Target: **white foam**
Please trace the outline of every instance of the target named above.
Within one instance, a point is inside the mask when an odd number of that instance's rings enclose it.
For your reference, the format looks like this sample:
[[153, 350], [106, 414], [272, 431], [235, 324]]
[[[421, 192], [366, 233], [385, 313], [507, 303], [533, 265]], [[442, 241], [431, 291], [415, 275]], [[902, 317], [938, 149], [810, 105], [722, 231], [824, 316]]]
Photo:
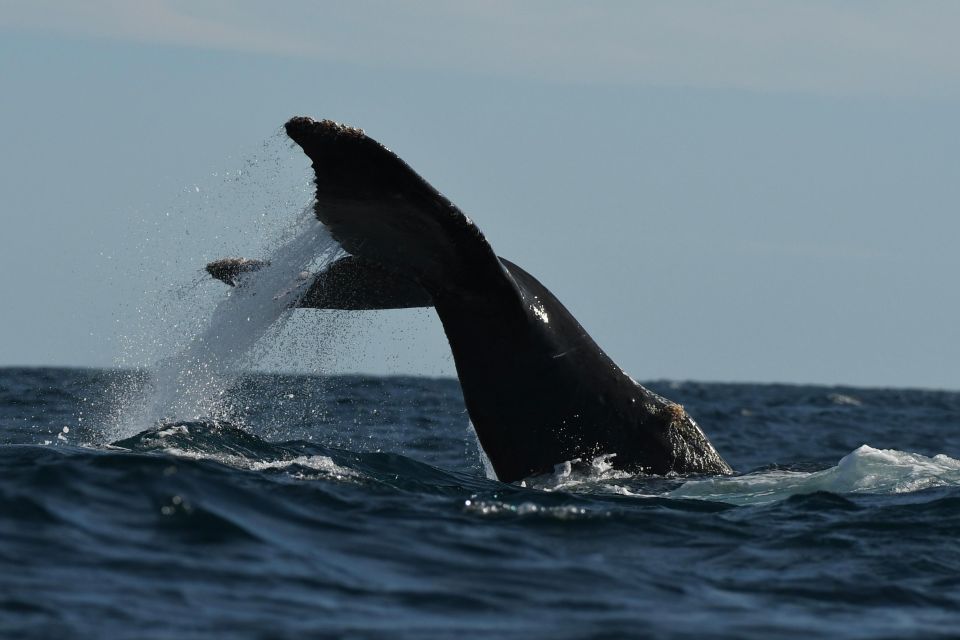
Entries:
[[577, 492], [597, 492], [640, 497], [650, 497], [649, 494], [637, 493], [625, 484], [637, 479], [636, 475], [626, 471], [614, 469], [612, 461], [616, 454], [602, 454], [588, 461], [577, 459], [555, 465], [553, 472], [527, 478], [522, 482], [522, 486], [548, 492], [558, 491]]
[[189, 435], [189, 427], [182, 425], [174, 425], [158, 431], [156, 434], [160, 439], [175, 435]]
[[468, 424], [467, 431], [473, 435], [486, 478], [490, 480], [498, 480], [497, 474], [491, 462], [485, 452], [479, 440], [479, 437], [474, 426], [473, 427], [472, 421], [468, 420]]
[[276, 470], [287, 470], [293, 468], [307, 468], [317, 473], [306, 474], [298, 470], [291, 476], [300, 479], [332, 479], [341, 481], [358, 480], [363, 478], [363, 474], [352, 469], [338, 465], [331, 457], [318, 455], [306, 456], [298, 456], [293, 458], [269, 461], [257, 460], [238, 454], [209, 453], [197, 451], [186, 450], [175, 447], [164, 448], [165, 453], [179, 457], [200, 460], [212, 460], [231, 467], [253, 471]]
[[862, 406], [863, 402], [857, 398], [849, 395], [837, 393], [832, 393], [828, 395], [828, 399], [833, 403], [837, 405]]
[[841, 459], [836, 466], [818, 472], [803, 472], [776, 470], [764, 471], [737, 477], [722, 477], [689, 481], [670, 493], [668, 497], [718, 501], [741, 505], [772, 503], [794, 495], [823, 491], [840, 494], [898, 494], [945, 486], [960, 486], [960, 461], [941, 454], [933, 457], [895, 450], [883, 450], [864, 445]]

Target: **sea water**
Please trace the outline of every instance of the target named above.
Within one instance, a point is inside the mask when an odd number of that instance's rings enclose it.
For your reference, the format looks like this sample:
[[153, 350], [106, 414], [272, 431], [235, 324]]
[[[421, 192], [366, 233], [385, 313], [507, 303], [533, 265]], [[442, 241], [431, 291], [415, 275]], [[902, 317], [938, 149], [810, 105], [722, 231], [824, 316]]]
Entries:
[[237, 421], [181, 420], [149, 428], [106, 446], [96, 409], [110, 404], [129, 372], [49, 369], [0, 369], [0, 637], [275, 638], [330, 637], [389, 638], [512, 637], [799, 638], [954, 638], [960, 621], [960, 434], [960, 392], [653, 382], [651, 388], [684, 404], [741, 475], [729, 478], [647, 477], [617, 472], [602, 458], [589, 465], [559, 465], [556, 472], [511, 485], [487, 478], [455, 379], [243, 375], [224, 393]]

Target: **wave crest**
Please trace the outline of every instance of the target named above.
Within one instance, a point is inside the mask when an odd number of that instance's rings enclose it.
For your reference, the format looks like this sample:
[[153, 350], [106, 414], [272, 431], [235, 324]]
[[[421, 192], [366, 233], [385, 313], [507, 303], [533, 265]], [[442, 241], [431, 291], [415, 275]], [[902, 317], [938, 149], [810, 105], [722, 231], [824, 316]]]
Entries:
[[691, 480], [670, 492], [668, 497], [719, 501], [739, 505], [755, 505], [772, 503], [794, 495], [824, 492], [839, 494], [893, 494], [908, 493], [937, 487], [960, 486], [960, 461], [943, 454], [929, 457], [920, 454], [889, 449], [877, 449], [867, 445], [863, 445], [841, 459], [837, 465], [820, 471], [808, 472], [781, 470], [767, 470], [741, 476]]

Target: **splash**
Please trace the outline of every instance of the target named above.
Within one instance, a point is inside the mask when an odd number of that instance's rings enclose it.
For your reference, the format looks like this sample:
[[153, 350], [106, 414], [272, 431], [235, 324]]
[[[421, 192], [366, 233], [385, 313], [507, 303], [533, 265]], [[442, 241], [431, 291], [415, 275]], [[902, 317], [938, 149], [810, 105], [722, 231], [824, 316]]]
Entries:
[[552, 472], [529, 477], [519, 484], [524, 487], [546, 492], [557, 492], [587, 494], [605, 494], [644, 498], [657, 497], [662, 496], [667, 489], [677, 486], [678, 482], [674, 475], [658, 476], [632, 472], [615, 468], [613, 462], [616, 454], [602, 454], [594, 457], [583, 459], [579, 458], [556, 464]]
[[244, 368], [256, 359], [258, 343], [266, 336], [278, 333], [289, 318], [292, 310], [307, 291], [311, 282], [310, 271], [322, 270], [342, 254], [342, 250], [319, 221], [308, 215], [303, 217], [292, 236], [274, 250], [260, 270], [245, 274], [239, 286], [227, 290], [225, 296], [209, 317], [174, 355], [160, 359], [150, 372], [150, 378], [138, 402], [128, 403], [121, 424], [112, 434], [114, 438], [127, 436], [159, 423], [227, 418], [230, 412], [226, 396]]
[[480, 442], [479, 437], [472, 422], [468, 418], [468, 427], [467, 425], [468, 438], [472, 436], [474, 445], [479, 457], [486, 478], [490, 480], [498, 480], [496, 472], [491, 462], [485, 452]]
[[883, 450], [863, 445], [842, 458], [837, 465], [816, 472], [806, 472], [777, 469], [760, 471], [736, 477], [725, 476], [686, 480], [681, 476], [670, 474], [663, 476], [637, 474], [614, 468], [611, 454], [584, 460], [577, 459], [556, 465], [553, 472], [531, 477], [520, 483], [522, 487], [548, 492], [556, 492], [621, 495], [636, 498], [662, 498], [703, 500], [743, 506], [772, 504], [795, 495], [825, 492], [841, 495], [858, 494], [905, 494], [934, 488], [960, 486], [960, 461], [942, 454], [930, 457], [916, 453], [894, 450]]
[[260, 460], [239, 454], [202, 452], [174, 447], [162, 449], [167, 455], [198, 460], [211, 460], [234, 468], [255, 471], [276, 471], [285, 473], [295, 480], [322, 480], [357, 483], [365, 479], [363, 473], [337, 464], [331, 457], [322, 455], [303, 455], [277, 460]]
[[803, 472], [779, 470], [763, 471], [742, 476], [689, 481], [667, 495], [672, 498], [686, 498], [719, 501], [740, 505], [755, 505], [772, 503], [796, 495], [824, 491], [839, 494], [893, 494], [908, 493], [930, 488], [960, 485], [960, 461], [941, 454], [931, 457], [909, 452], [877, 449], [864, 444], [841, 459], [837, 465], [818, 472]]

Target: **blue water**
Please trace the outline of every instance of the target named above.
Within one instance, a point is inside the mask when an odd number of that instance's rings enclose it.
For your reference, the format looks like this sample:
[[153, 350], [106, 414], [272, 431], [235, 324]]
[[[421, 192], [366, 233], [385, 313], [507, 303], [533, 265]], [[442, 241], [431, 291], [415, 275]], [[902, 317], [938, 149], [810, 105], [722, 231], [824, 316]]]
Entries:
[[145, 382], [137, 372], [51, 369], [0, 369], [0, 637], [23, 638], [301, 638], [306, 637], [401, 638], [500, 637], [597, 638], [960, 638], [960, 453], [960, 392], [653, 382], [651, 388], [685, 405], [741, 476], [732, 479], [633, 477], [610, 469], [603, 460], [585, 461], [518, 485], [488, 479], [455, 380], [260, 375], [244, 377], [230, 392], [221, 419], [121, 429], [124, 399]]

